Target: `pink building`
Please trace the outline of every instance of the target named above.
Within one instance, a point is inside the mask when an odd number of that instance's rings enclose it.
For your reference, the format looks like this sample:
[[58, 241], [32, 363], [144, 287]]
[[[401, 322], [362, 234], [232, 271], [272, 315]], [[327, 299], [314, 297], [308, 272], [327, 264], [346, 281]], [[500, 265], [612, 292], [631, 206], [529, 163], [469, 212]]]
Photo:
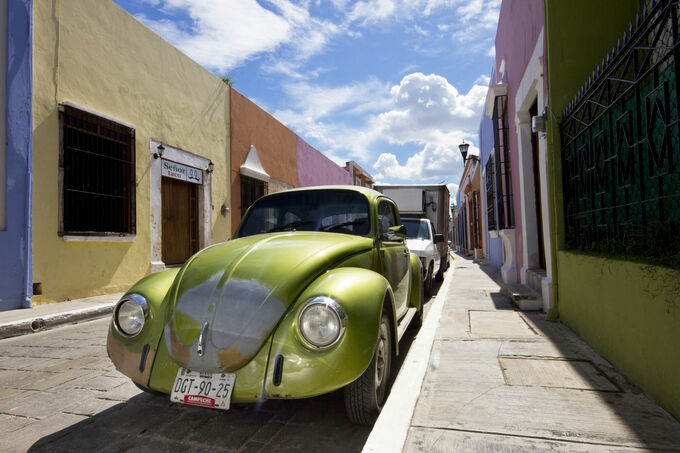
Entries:
[[495, 49], [496, 59], [494, 67], [495, 80], [492, 80], [487, 98], [487, 113], [493, 120], [494, 138], [492, 154], [495, 159], [495, 191], [503, 196], [496, 197], [498, 214], [498, 233], [503, 242], [503, 256], [502, 277], [508, 283], [522, 283], [536, 290], [543, 297], [530, 308], [548, 310], [552, 305], [552, 268], [548, 200], [547, 159], [547, 141], [543, 132], [532, 130], [532, 117], [541, 118], [547, 106], [547, 86], [545, 81], [544, 40], [544, 0], [510, 0], [502, 3], [497, 31]]
[[297, 137], [297, 167], [298, 187], [304, 187], [322, 185], [352, 185], [352, 179], [348, 171], [344, 168], [339, 166], [299, 137]]

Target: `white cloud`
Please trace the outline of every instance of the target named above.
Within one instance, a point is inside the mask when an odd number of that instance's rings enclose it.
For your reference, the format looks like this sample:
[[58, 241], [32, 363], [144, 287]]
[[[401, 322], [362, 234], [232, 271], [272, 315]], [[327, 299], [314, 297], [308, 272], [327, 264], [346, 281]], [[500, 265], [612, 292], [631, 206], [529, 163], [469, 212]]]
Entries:
[[[382, 153], [372, 167], [377, 173], [373, 176], [377, 179], [396, 179], [406, 181], [421, 181], [425, 180], [450, 181], [462, 168], [462, 157], [458, 149], [458, 144], [462, 142], [462, 138], [452, 138], [451, 142], [439, 144], [431, 143], [426, 144], [422, 150], [413, 155], [402, 165], [393, 153]], [[477, 148], [471, 144], [469, 154], [479, 153]]]
[[373, 76], [362, 82], [356, 81], [346, 85], [331, 87], [305, 82], [288, 83], [283, 85], [285, 91], [293, 100], [293, 106], [305, 115], [315, 118], [323, 118], [335, 113], [359, 113], [375, 111], [389, 107], [390, 99], [387, 93], [389, 86]]
[[481, 75], [475, 80], [474, 84], [477, 85], [488, 86], [490, 82], [490, 76], [486, 75]]
[[[331, 87], [311, 83], [304, 81], [284, 84], [284, 93], [291, 99], [290, 108], [273, 111], [273, 116], [305, 138], [316, 142], [318, 148], [335, 161], [354, 159], [363, 163], [369, 162], [372, 144], [380, 139], [381, 129], [377, 119], [377, 114], [388, 109], [391, 104], [389, 93], [389, 85], [375, 78], [370, 78], [362, 82], [357, 81], [346, 85]], [[363, 121], [357, 122], [358, 117]]]
[[217, 2], [198, 0], [157, 0], [157, 7], [170, 15], [178, 11], [187, 14], [191, 21], [189, 25], [181, 27], [169, 19], [154, 20], [144, 15], [138, 15], [137, 18], [199, 63], [211, 69], [224, 73], [234, 68], [258, 54], [272, 52], [283, 45], [291, 45], [296, 60], [303, 60], [323, 50], [328, 43], [331, 36], [340, 32], [340, 28], [333, 23], [311, 17], [307, 9], [286, 0], [270, 0], [269, 4], [273, 5], [274, 11], [264, 8], [255, 0], [225, 0]]
[[396, 4], [395, 0], [368, 0], [355, 3], [347, 15], [348, 22], [358, 22], [363, 26], [374, 24], [382, 21], [394, 16], [396, 8]]
[[396, 143], [414, 142], [419, 143], [437, 142], [450, 131], [475, 130], [478, 126], [480, 113], [485, 101], [487, 86], [475, 84], [467, 94], [462, 94], [443, 77], [435, 74], [425, 75], [421, 73], [413, 73], [403, 78], [400, 84], [392, 87], [393, 109], [378, 116], [388, 139]]
[[[477, 82], [467, 94], [461, 94], [442, 76], [414, 73], [403, 78], [400, 84], [391, 87], [375, 78], [336, 87], [329, 87], [302, 81], [283, 85], [285, 93], [292, 101], [289, 108], [275, 111], [273, 116], [302, 136], [315, 142], [317, 147], [337, 162], [353, 159], [376, 172], [376, 179], [394, 178], [406, 181], [427, 179], [450, 180], [457, 169], [462, 171], [462, 160], [458, 148], [463, 139], [469, 142], [476, 142], [476, 132], [484, 103], [489, 77], [484, 75], [478, 77]], [[400, 164], [394, 153], [383, 153], [376, 157], [376, 149], [386, 143], [415, 144], [419, 151]], [[469, 154], [474, 154], [476, 148], [471, 144]]]
[[456, 199], [456, 194], [458, 190], [459, 186], [459, 184], [455, 183], [448, 183], [447, 186], [449, 190], [450, 194], [450, 203], [451, 205], [455, 205]]

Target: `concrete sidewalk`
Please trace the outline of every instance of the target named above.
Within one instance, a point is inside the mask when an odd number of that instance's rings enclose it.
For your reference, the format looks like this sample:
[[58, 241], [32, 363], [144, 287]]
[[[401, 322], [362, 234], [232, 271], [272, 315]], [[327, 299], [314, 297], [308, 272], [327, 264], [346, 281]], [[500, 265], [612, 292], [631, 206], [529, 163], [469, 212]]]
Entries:
[[113, 308], [123, 293], [116, 293], [42, 305], [26, 309], [19, 309], [4, 311], [0, 311], [0, 339], [31, 333], [51, 328], [59, 325], [97, 318], [108, 315], [112, 312]]
[[496, 282], [492, 269], [457, 255], [452, 271], [447, 276], [393, 386], [390, 396], [364, 448], [364, 452], [523, 451], [553, 452], [650, 451], [680, 451], [680, 423], [645, 396], [565, 325], [545, 321], [545, 314], [518, 311]]

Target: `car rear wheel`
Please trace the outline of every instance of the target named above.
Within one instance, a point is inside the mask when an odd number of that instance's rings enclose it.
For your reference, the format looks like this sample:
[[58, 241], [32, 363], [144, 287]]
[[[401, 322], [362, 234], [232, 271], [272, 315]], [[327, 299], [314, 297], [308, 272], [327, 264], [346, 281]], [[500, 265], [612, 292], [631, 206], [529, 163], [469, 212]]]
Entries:
[[436, 281], [442, 281], [443, 279], [443, 275], [446, 270], [446, 264], [444, 259], [440, 257], [440, 264], [439, 269], [435, 277]]
[[382, 313], [378, 339], [370, 365], [358, 379], [344, 388], [345, 405], [348, 417], [353, 423], [367, 425], [374, 423], [385, 401], [387, 392], [387, 385], [390, 374], [392, 354], [391, 319], [386, 313]]

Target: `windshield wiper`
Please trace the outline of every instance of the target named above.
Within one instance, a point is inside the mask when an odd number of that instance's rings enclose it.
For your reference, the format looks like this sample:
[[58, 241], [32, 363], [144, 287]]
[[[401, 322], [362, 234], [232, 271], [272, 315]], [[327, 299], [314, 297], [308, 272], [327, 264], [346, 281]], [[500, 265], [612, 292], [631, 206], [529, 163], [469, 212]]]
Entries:
[[358, 225], [362, 224], [366, 222], [365, 220], [353, 220], [355, 221], [351, 221], [333, 224], [323, 227], [318, 231], [330, 231], [336, 228], [353, 225]]
[[313, 223], [310, 221], [295, 221], [279, 226], [275, 227], [265, 232], [267, 233], [271, 232], [297, 228], [297, 227], [310, 224]]

